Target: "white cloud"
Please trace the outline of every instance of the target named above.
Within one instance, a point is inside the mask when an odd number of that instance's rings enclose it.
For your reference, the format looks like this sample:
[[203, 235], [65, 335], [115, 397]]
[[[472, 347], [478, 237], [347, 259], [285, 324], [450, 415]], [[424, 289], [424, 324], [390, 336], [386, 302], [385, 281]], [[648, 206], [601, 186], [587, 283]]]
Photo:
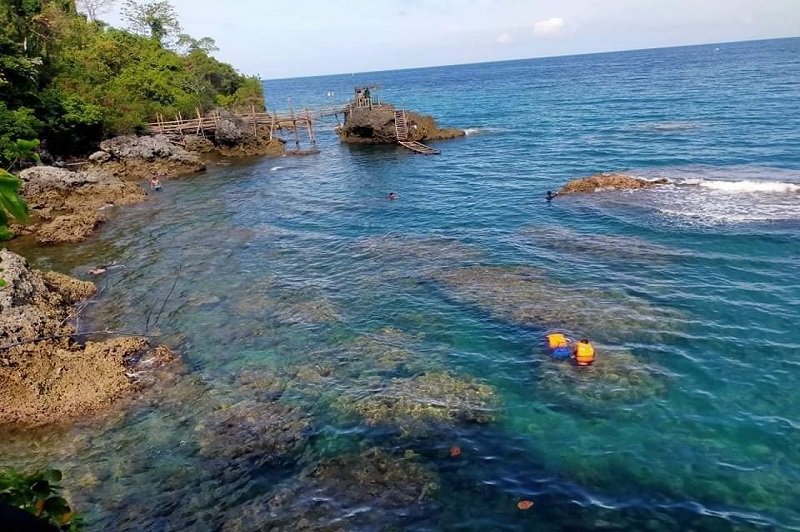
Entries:
[[549, 36], [557, 34], [562, 31], [565, 25], [565, 20], [559, 17], [556, 17], [534, 23], [534, 35], [543, 36]]
[[502, 44], [508, 44], [514, 42], [514, 40], [513, 36], [509, 33], [506, 32], [501, 34], [496, 37], [495, 42]]

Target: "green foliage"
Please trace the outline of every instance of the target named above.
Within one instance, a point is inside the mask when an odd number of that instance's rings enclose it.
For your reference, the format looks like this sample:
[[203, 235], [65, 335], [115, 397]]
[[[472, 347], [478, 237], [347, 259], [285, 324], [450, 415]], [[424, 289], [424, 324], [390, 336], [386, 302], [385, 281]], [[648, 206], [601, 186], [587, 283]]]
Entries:
[[37, 118], [33, 109], [22, 107], [12, 111], [7, 108], [3, 101], [0, 101], [0, 166], [12, 168], [18, 162], [26, 160], [36, 160], [39, 156], [31, 152], [30, 148], [36, 149], [30, 143], [39, 141], [27, 141], [19, 139], [33, 139], [37, 138], [44, 125], [42, 121]]
[[[254, 104], [260, 109], [264, 106], [260, 82], [242, 75], [209, 55], [217, 47], [211, 38], [196, 39], [181, 33], [176, 13], [168, 1], [126, 1], [125, 16], [136, 33], [111, 28], [76, 14], [73, 0], [0, 0], [0, 168], [36, 160], [31, 154], [21, 156], [27, 145], [18, 145], [18, 140], [39, 139], [53, 155], [77, 155], [90, 152], [103, 137], [127, 133], [140, 133], [160, 114], [170, 118], [178, 114], [194, 116], [198, 109], [204, 113], [217, 106], [249, 108]], [[82, 10], [102, 9], [107, 0], [92, 0], [92, 6], [82, 3]], [[167, 46], [176, 42], [175, 51]]]
[[17, 194], [22, 185], [22, 180], [4, 170], [0, 169], [0, 240], [5, 240], [14, 236], [12, 231], [8, 227], [9, 220], [8, 216], [9, 214], [18, 221], [22, 223], [26, 222], [28, 218], [28, 207], [24, 200]]
[[13, 469], [0, 470], [0, 500], [27, 511], [62, 530], [77, 531], [83, 529], [83, 523], [79, 516], [76, 516], [69, 504], [59, 493], [63, 488], [57, 484], [62, 480], [62, 473], [57, 470], [38, 471], [27, 475]]

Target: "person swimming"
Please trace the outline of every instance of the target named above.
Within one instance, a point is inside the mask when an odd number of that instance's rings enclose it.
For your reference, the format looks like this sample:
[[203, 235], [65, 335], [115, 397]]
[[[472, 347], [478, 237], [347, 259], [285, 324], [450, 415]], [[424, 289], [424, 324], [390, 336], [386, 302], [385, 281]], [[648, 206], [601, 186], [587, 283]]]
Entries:
[[155, 177], [155, 176], [151, 178], [150, 185], [151, 190], [155, 190], [158, 191], [162, 189], [162, 185], [160, 181], [157, 177]]
[[551, 191], [547, 191], [546, 196], [546, 201], [550, 202], [550, 201], [558, 195], [558, 192], [554, 193]]
[[548, 347], [551, 351], [553, 357], [558, 358], [568, 358], [572, 355], [572, 350], [570, 347], [571, 340], [562, 333], [551, 333], [546, 336]]
[[595, 352], [594, 348], [588, 339], [581, 339], [575, 346], [571, 359], [572, 358], [577, 366], [591, 366], [595, 361]]
[[395, 192], [390, 192], [387, 197], [389, 200], [393, 200], [396, 199], [397, 196]]

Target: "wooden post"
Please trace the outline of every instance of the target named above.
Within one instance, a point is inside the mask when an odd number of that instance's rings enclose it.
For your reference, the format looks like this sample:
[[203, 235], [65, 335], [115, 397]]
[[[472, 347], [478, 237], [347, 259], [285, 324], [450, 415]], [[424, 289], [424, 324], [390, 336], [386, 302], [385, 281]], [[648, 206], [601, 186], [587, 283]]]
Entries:
[[316, 143], [313, 129], [313, 125], [312, 118], [307, 107], [305, 109], [306, 113], [306, 117], [309, 137], [311, 144], [315, 146]]
[[196, 112], [198, 119], [198, 124], [196, 132], [197, 137], [198, 135], [199, 137], [202, 131], [203, 135], [205, 137], [204, 132], [202, 126], [203, 121], [202, 116], [200, 112], [199, 107], [196, 107]]
[[275, 114], [272, 114], [271, 119], [270, 129], [269, 140], [272, 141], [275, 124]]
[[295, 113], [292, 105], [291, 104], [291, 98], [289, 98], [290, 110], [291, 119], [292, 123], [294, 136], [295, 140], [296, 149], [299, 149], [299, 139], [297, 129], [297, 121]]

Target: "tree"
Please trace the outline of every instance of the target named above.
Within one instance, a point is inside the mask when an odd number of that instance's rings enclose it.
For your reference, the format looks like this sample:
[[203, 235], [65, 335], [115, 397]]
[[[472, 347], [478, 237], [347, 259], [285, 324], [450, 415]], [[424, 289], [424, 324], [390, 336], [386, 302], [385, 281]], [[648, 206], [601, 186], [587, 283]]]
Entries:
[[177, 40], [176, 47], [178, 51], [185, 54], [189, 54], [200, 51], [206, 54], [219, 50], [214, 39], [209, 37], [204, 37], [198, 40], [187, 34], [179, 34]]
[[89, 21], [94, 21], [98, 20], [98, 15], [106, 13], [117, 3], [117, 0], [77, 0], [78, 11], [87, 15]]
[[162, 45], [166, 45], [180, 34], [181, 29], [175, 9], [167, 0], [156, 1], [152, 0], [138, 4], [135, 0], [126, 0], [122, 10], [122, 15], [129, 24], [130, 29], [137, 34], [143, 35]]

